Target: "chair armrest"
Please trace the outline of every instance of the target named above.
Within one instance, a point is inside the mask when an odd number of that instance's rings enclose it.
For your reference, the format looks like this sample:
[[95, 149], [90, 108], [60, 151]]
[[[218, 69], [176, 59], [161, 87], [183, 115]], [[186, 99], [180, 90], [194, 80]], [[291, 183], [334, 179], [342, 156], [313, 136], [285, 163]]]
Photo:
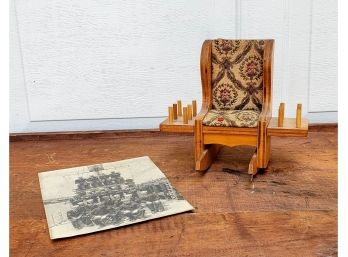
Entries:
[[208, 112], [209, 110], [208, 106], [203, 105], [200, 111], [194, 118], [197, 122], [198, 121], [202, 122], [205, 116]]
[[259, 125], [261, 125], [261, 123], [265, 123], [267, 126], [270, 121], [272, 117], [272, 114], [271, 109], [269, 104], [264, 104], [263, 107], [262, 111], [259, 116]]

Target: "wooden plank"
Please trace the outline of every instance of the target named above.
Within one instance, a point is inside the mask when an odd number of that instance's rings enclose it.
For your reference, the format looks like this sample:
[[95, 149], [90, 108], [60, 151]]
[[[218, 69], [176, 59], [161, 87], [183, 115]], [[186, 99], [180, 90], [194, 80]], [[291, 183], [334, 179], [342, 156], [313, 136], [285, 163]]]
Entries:
[[[333, 211], [307, 211], [305, 212], [290, 212], [270, 213], [266, 212], [244, 213], [210, 213], [184, 214], [143, 223], [135, 225], [88, 235], [53, 242], [48, 238], [44, 219], [37, 218], [14, 221], [12, 228], [19, 231], [11, 239], [13, 243], [10, 248], [12, 256], [24, 256], [28, 257], [41, 256], [59, 257], [64, 256], [107, 256], [112, 257], [123, 256], [173, 256], [182, 257], [193, 256], [208, 257], [217, 256], [221, 257], [242, 256], [247, 252], [249, 256], [266, 256], [270, 257], [289, 256], [334, 256], [337, 251], [337, 213]], [[26, 234], [18, 230], [25, 226], [30, 222], [31, 230]]]
[[[274, 137], [272, 141], [271, 160], [267, 169], [263, 174], [258, 174], [251, 184], [248, 172], [248, 164], [255, 150], [253, 147], [223, 147], [210, 169], [204, 173], [194, 171], [194, 141], [192, 135], [170, 135], [158, 133], [132, 135], [101, 138], [88, 138], [72, 140], [56, 140], [12, 142], [10, 148], [10, 244], [11, 257], [55, 256], [104, 256], [108, 257], [127, 256], [242, 256], [246, 253], [251, 256], [337, 256], [337, 130], [328, 131], [310, 132], [307, 138], [295, 137], [284, 138]], [[37, 172], [114, 161], [148, 155], [163, 172], [177, 189], [195, 208], [195, 212], [178, 215], [126, 227], [74, 238], [55, 241], [50, 241], [39, 186]]]
[[168, 119], [164, 120], [160, 125], [160, 131], [162, 132], [166, 132], [185, 133], [193, 133], [194, 129], [194, 120], [190, 120], [186, 121], [189, 123], [185, 124], [184, 125], [183, 118], [185, 116], [179, 116], [178, 118], [171, 123], [169, 123]]
[[[211, 212], [215, 210], [226, 212], [237, 209], [241, 211], [266, 210], [302, 210], [306, 208], [304, 197], [309, 197], [310, 208], [319, 209], [335, 209], [337, 205], [337, 133], [327, 132], [309, 133], [308, 138], [295, 137], [285, 138], [274, 137], [272, 142], [271, 161], [265, 175], [257, 176], [255, 180], [255, 197], [249, 195], [252, 189], [248, 179], [247, 170], [250, 159], [255, 149], [251, 147], [224, 147], [208, 172], [202, 177], [199, 172], [194, 172], [194, 152], [193, 139], [191, 135], [170, 136], [161, 134], [138, 137], [72, 140], [32, 141], [11, 143], [10, 154], [10, 179], [11, 197], [15, 201], [12, 207], [18, 215], [23, 215], [22, 208], [26, 209], [26, 214], [35, 213], [41, 209], [41, 198], [38, 187], [37, 172], [41, 171], [73, 167], [95, 163], [109, 162], [146, 155], [150, 156], [160, 168], [179, 190], [199, 207]], [[238, 200], [231, 209], [230, 202], [219, 200], [220, 195]], [[223, 172], [224, 167], [239, 171], [229, 173]], [[34, 201], [36, 205], [34, 209], [31, 205]]]
[[[10, 142], [26, 141], [51, 140], [58, 140], [85, 139], [98, 138], [137, 137], [152, 136], [162, 132], [158, 129], [134, 129], [132, 130], [107, 130], [85, 131], [74, 131], [52, 132], [44, 132], [22, 133], [10, 133], [9, 138]], [[336, 123], [309, 123], [308, 130], [310, 132], [337, 132], [338, 124]]]
[[205, 144], [221, 144], [232, 147], [235, 146], [240, 145], [244, 145], [257, 146], [257, 137], [253, 135], [232, 135], [216, 134], [212, 134], [208, 133], [203, 135]]
[[304, 137], [308, 135], [308, 120], [306, 119], [302, 119], [301, 127], [299, 128], [296, 127], [296, 119], [294, 118], [285, 118], [283, 122], [283, 126], [281, 127], [278, 126], [278, 119], [274, 117], [273, 117], [270, 122], [267, 128], [267, 135], [270, 136], [292, 137]]
[[207, 126], [203, 126], [203, 132], [207, 132], [210, 134], [224, 134], [229, 135], [233, 134], [238, 135], [254, 135], [254, 136], [258, 135], [258, 129], [256, 128], [247, 128], [229, 127], [219, 127]]
[[336, 123], [309, 123], [309, 124], [308, 128], [309, 132], [332, 132], [337, 133], [338, 131], [338, 124]]

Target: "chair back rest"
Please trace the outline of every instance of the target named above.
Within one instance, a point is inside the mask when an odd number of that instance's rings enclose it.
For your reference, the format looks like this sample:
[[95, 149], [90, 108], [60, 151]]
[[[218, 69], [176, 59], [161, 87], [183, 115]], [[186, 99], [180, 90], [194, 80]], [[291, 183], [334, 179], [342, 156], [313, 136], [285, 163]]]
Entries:
[[261, 112], [263, 101], [263, 68], [264, 40], [235, 40], [217, 39], [212, 41], [211, 55], [212, 69], [211, 75], [212, 77], [212, 108], [220, 110], [253, 110]]

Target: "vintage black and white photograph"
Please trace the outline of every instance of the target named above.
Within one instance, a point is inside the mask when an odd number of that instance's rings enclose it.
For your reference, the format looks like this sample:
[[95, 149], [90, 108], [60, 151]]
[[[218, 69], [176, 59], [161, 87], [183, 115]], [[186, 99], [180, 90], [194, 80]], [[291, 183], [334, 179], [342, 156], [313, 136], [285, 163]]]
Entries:
[[194, 209], [171, 184], [165, 176], [148, 156], [114, 162], [39, 173], [40, 186], [51, 239], [64, 238], [122, 226], [192, 210]]

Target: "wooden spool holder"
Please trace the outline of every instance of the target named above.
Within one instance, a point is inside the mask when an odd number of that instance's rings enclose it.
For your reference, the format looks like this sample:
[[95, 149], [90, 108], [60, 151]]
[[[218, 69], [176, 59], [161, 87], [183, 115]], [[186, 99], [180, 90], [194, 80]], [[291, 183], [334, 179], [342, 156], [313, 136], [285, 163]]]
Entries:
[[[308, 134], [308, 120], [302, 118], [302, 105], [300, 104], [297, 105], [296, 118], [285, 118], [285, 103], [280, 103], [278, 111], [278, 117], [272, 117], [268, 125], [267, 130], [267, 136], [276, 136], [283, 137], [287, 136], [302, 137], [306, 137]], [[174, 104], [168, 108], [168, 118], [160, 124], [160, 131], [164, 132], [187, 133], [194, 133], [194, 118], [197, 114], [197, 105], [195, 99], [191, 103], [186, 106], [182, 108], [182, 103], [179, 99], [176, 104]]]
[[278, 117], [272, 118], [267, 128], [267, 135], [272, 136], [295, 136], [299, 137], [303, 136], [304, 137], [308, 135], [308, 120], [302, 118], [302, 104], [297, 104], [296, 118], [285, 118], [285, 103], [280, 103], [278, 111]]
[[192, 103], [191, 103], [184, 107], [182, 107], [182, 103], [181, 100], [179, 100], [171, 106], [168, 107], [168, 118], [163, 121], [160, 125], [160, 130], [164, 132], [172, 132], [193, 133], [194, 122], [194, 118], [197, 114], [197, 107], [196, 100], [193, 100]]

